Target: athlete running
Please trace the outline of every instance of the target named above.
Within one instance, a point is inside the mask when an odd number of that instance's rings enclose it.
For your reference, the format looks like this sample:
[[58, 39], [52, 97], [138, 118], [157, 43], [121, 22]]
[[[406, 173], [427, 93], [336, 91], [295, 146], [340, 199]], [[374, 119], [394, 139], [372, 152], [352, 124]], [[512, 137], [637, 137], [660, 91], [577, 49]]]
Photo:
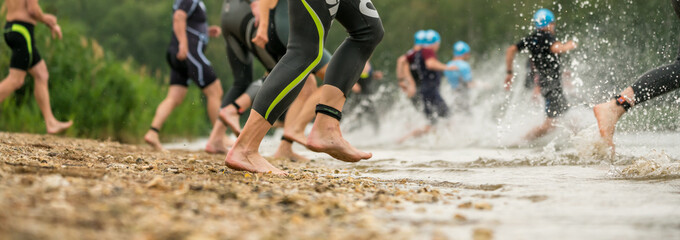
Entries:
[[6, 21], [4, 32], [5, 41], [12, 51], [9, 74], [0, 84], [0, 102], [1, 102], [19, 88], [23, 86], [27, 73], [31, 74], [35, 81], [34, 94], [39, 107], [45, 121], [47, 133], [52, 134], [60, 133], [72, 126], [72, 121], [64, 122], [58, 121], [53, 114], [51, 107], [48, 86], [49, 73], [45, 62], [41, 57], [36, 47], [34, 35], [34, 27], [37, 22], [41, 22], [50, 28], [53, 38], [62, 38], [62, 34], [61, 29], [57, 22], [57, 18], [53, 15], [43, 13], [39, 5], [38, 0], [6, 0], [5, 5], [7, 10]]
[[[240, 115], [252, 105], [252, 101], [262, 85], [263, 79], [253, 81], [252, 71], [253, 65], [252, 55], [270, 72], [286, 52], [286, 48], [289, 33], [288, 0], [264, 0], [258, 1], [224, 0], [222, 16], [222, 30], [227, 46], [227, 54], [234, 78], [234, 84], [223, 100], [219, 117], [221, 121], [216, 121], [209, 141], [205, 150], [212, 153], [226, 152], [226, 147], [219, 141], [227, 126], [237, 134], [240, 133]], [[288, 129], [295, 125], [296, 116], [300, 114], [303, 104], [316, 89], [316, 78], [310, 74], [301, 92], [285, 115], [287, 120], [284, 125], [284, 129]], [[303, 161], [307, 159], [292, 151], [292, 138], [284, 138], [273, 157]], [[318, 66], [311, 72], [322, 79], [331, 56], [330, 52], [324, 49], [324, 55]]]
[[293, 0], [289, 2], [290, 22], [290, 34], [287, 53], [274, 68], [263, 85], [254, 102], [249, 119], [225, 160], [226, 165], [234, 169], [256, 172], [285, 174], [285, 172], [273, 166], [258, 153], [260, 143], [277, 118], [288, 108], [302, 88], [302, 82], [312, 70], [322, 60], [324, 43], [332, 20], [335, 19], [345, 27], [349, 35], [335, 53], [329, 65], [324, 85], [320, 89], [323, 93], [320, 102], [316, 109], [318, 115], [307, 141], [307, 147], [314, 151], [327, 153], [337, 159], [349, 162], [354, 162], [370, 158], [372, 154], [362, 152], [351, 146], [342, 136], [339, 126], [341, 111], [345, 101], [345, 96], [360, 76], [364, 65], [382, 38], [384, 33], [381, 21], [377, 11], [370, 0], [331, 0], [321, 1]]
[[462, 41], [458, 41], [453, 46], [453, 52], [454, 58], [446, 64], [449, 66], [456, 66], [459, 70], [449, 71], [445, 71], [444, 73], [448, 81], [450, 86], [454, 89], [456, 97], [452, 107], [456, 108], [465, 112], [469, 112], [470, 101], [469, 90], [474, 85], [472, 81], [473, 77], [470, 65], [467, 61], [470, 57], [471, 48], [468, 44]]
[[[594, 112], [602, 138], [612, 147], [612, 156], [615, 152], [615, 146], [613, 140], [616, 124], [623, 114], [630, 108], [638, 104], [680, 88], [680, 53], [673, 63], [654, 69], [642, 75], [633, 85], [628, 87], [624, 90], [612, 100], [608, 102], [600, 104], [594, 107]], [[671, 0], [672, 5], [678, 17], [680, 18], [680, 0]]]
[[440, 118], [448, 117], [449, 113], [449, 109], [440, 94], [440, 88], [443, 71], [452, 70], [458, 70], [457, 66], [448, 66], [438, 60], [436, 52], [440, 49], [441, 37], [435, 30], [427, 30], [425, 33], [425, 39], [422, 49], [415, 51], [409, 51], [406, 57], [413, 78], [416, 79], [415, 83], [417, 91], [413, 99], [417, 106], [422, 106], [426, 117], [429, 121], [429, 124], [422, 128], [413, 131], [400, 139], [398, 142], [402, 143], [409, 139], [428, 133]]
[[209, 37], [218, 37], [222, 31], [216, 26], [208, 27], [206, 9], [202, 0], [175, 0], [173, 7], [173, 32], [170, 45], [165, 55], [172, 70], [168, 94], [157, 109], [150, 128], [143, 139], [156, 150], [163, 150], [159, 137], [160, 130], [164, 122], [174, 109], [183, 101], [188, 89], [189, 79], [193, 80], [202, 90], [207, 99], [207, 110], [210, 119], [213, 123], [217, 118], [221, 98], [223, 93], [220, 81], [216, 76], [210, 62], [204, 55]]
[[406, 54], [401, 56], [397, 59], [396, 70], [398, 82], [401, 89], [407, 96], [409, 98], [413, 100], [416, 94], [418, 86], [418, 83], [414, 77], [418, 75], [411, 72], [407, 56], [414, 52], [420, 51], [425, 44], [426, 40], [426, 30], [418, 30], [414, 35], [414, 45]]
[[506, 59], [507, 73], [505, 81], [506, 90], [509, 90], [513, 80], [513, 63], [515, 56], [518, 51], [528, 50], [531, 55], [531, 60], [535, 68], [541, 93], [545, 100], [545, 110], [547, 117], [543, 124], [530, 131], [523, 139], [529, 141], [541, 137], [554, 128], [555, 120], [569, 109], [569, 105], [563, 92], [561, 81], [561, 68], [560, 55], [576, 48], [576, 44], [572, 41], [561, 43], [555, 39], [555, 16], [549, 9], [540, 9], [534, 14], [533, 21], [536, 27], [535, 31], [507, 49]]

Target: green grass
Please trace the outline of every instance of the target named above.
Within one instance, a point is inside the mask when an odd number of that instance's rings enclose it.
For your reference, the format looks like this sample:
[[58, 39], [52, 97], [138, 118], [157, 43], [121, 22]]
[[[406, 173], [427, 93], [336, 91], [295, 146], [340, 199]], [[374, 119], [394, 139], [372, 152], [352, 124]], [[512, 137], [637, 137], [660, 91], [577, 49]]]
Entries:
[[[168, 87], [168, 78], [159, 74], [152, 77], [130, 60], [124, 62], [116, 59], [113, 54], [101, 48], [97, 42], [81, 35], [81, 28], [73, 24], [63, 24], [64, 40], [51, 40], [48, 30], [43, 26], [36, 27], [36, 40], [40, 53], [47, 64], [50, 74], [50, 90], [52, 107], [56, 117], [61, 120], [73, 120], [75, 125], [64, 134], [68, 136], [116, 140], [126, 142], [138, 142], [149, 127], [157, 106], [166, 95]], [[0, 130], [16, 132], [45, 133], [45, 128], [43, 119], [33, 95], [33, 80], [28, 77], [24, 86], [0, 104]], [[174, 111], [162, 129], [162, 134], [166, 139], [177, 137], [187, 138], [207, 134], [211, 126], [207, 118], [204, 101], [198, 88], [191, 86], [185, 102]], [[4, 76], [8, 75], [10, 49], [3, 43], [0, 49], [0, 73]], [[164, 53], [160, 52], [157, 57], [164, 58]]]

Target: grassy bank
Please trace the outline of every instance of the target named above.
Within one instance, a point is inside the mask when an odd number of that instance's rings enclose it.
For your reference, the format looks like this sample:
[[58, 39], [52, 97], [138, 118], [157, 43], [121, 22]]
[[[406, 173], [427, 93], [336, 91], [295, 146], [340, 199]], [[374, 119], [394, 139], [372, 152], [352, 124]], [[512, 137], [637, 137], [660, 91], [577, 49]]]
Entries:
[[[127, 142], [137, 142], [148, 128], [156, 107], [167, 94], [168, 78], [160, 73], [149, 75], [146, 70], [137, 67], [133, 60], [119, 61], [113, 54], [100, 46], [98, 42], [82, 35], [82, 28], [76, 24], [62, 23], [64, 37], [61, 41], [51, 39], [48, 29], [43, 26], [36, 27], [36, 40], [38, 48], [50, 71], [50, 90], [52, 107], [56, 117], [62, 120], [70, 119], [74, 121], [74, 127], [67, 131], [65, 135], [102, 139], [112, 139]], [[41, 114], [33, 95], [33, 80], [27, 77], [26, 84], [18, 91], [0, 104], [0, 130], [34, 133], [45, 133], [45, 128]], [[197, 88], [192, 87], [184, 103], [178, 107], [162, 129], [164, 137], [190, 137], [208, 133], [210, 127], [201, 95]], [[11, 50], [3, 43], [0, 49], [0, 75], [7, 76]], [[158, 53], [159, 58], [164, 57], [163, 53]]]

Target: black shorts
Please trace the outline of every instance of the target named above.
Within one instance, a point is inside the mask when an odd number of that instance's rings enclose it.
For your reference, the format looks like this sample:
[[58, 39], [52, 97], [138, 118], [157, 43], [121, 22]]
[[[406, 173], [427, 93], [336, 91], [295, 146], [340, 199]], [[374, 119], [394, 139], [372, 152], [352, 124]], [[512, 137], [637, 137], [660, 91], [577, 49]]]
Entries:
[[26, 71], [32, 68], [42, 60], [38, 51], [35, 45], [34, 34], [34, 26], [29, 23], [18, 21], [12, 21], [6, 23], [4, 31], [4, 37], [7, 44], [12, 50], [12, 54], [10, 64], [10, 68], [20, 69]]
[[186, 59], [184, 61], [180, 61], [176, 56], [178, 51], [176, 47], [170, 47], [167, 52], [167, 60], [172, 70], [171, 74], [170, 83], [172, 85], [180, 85], [188, 88], [189, 80], [191, 79], [202, 89], [208, 86], [218, 79], [217, 78], [209, 60], [205, 57], [203, 53], [205, 46], [202, 41], [196, 41], [193, 45], [190, 39], [189, 48], [189, 52]]
[[555, 118], [560, 116], [564, 114], [569, 108], [569, 106], [565, 96], [561, 89], [554, 89], [549, 91], [543, 95], [545, 99], [545, 110], [547, 117], [551, 118]]

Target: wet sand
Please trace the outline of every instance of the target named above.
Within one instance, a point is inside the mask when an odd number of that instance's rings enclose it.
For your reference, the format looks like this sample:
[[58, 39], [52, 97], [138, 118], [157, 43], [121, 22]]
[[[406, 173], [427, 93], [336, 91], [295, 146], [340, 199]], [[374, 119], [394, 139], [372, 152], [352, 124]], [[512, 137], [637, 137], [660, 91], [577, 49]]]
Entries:
[[491, 239], [494, 233], [489, 229], [473, 227], [469, 216], [459, 213], [438, 216], [436, 222], [421, 228], [418, 222], [409, 220], [426, 217], [432, 207], [470, 211], [493, 211], [493, 206], [481, 201], [477, 202], [461, 201], [454, 188], [438, 189], [426, 183], [412, 180], [384, 180], [363, 177], [355, 170], [341, 169], [325, 160], [314, 160], [310, 162], [292, 162], [271, 158], [273, 164], [289, 172], [289, 176], [282, 177], [263, 174], [253, 174], [230, 170], [223, 165], [224, 156], [191, 151], [174, 150], [167, 152], [153, 152], [147, 146], [126, 145], [115, 142], [77, 139], [39, 135], [0, 133], [0, 239], [405, 239], [425, 237], [435, 239], [447, 237], [437, 229], [461, 226], [471, 239]]

